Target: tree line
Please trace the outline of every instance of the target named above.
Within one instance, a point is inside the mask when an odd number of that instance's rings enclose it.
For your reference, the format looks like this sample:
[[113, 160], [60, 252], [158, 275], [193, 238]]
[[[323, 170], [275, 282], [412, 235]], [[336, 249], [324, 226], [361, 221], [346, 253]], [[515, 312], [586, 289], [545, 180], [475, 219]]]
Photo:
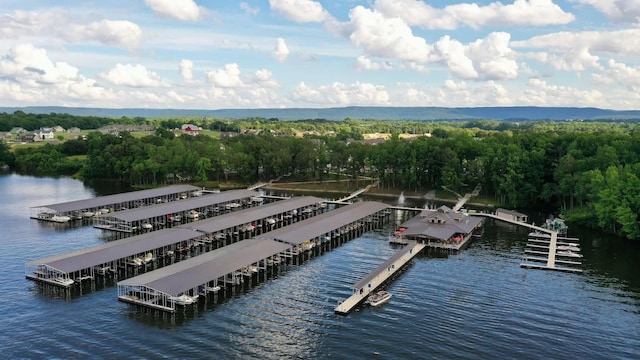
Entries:
[[[57, 146], [53, 145], [14, 151], [16, 171], [33, 174], [78, 174], [85, 179], [111, 179], [129, 182], [133, 185], [147, 185], [214, 180], [221, 182], [233, 179], [247, 183], [274, 179], [285, 176], [296, 179], [317, 181], [347, 177], [355, 179], [366, 176], [378, 178], [381, 187], [425, 192], [442, 186], [462, 192], [468, 191], [480, 183], [483, 195], [511, 208], [551, 207], [565, 214], [570, 220], [632, 239], [640, 239], [639, 217], [640, 211], [640, 135], [637, 124], [585, 123], [530, 123], [523, 126], [512, 124], [507, 127], [497, 122], [476, 122], [473, 128], [468, 122], [452, 123], [431, 123], [420, 125], [418, 132], [429, 128], [431, 136], [419, 136], [412, 139], [401, 139], [398, 129], [408, 124], [369, 124], [363, 121], [350, 121], [331, 131], [325, 131], [331, 124], [319, 122], [292, 125], [315, 130], [303, 137], [273, 135], [268, 131], [261, 135], [241, 135], [218, 139], [207, 136], [176, 136], [162, 126], [149, 136], [135, 137], [127, 133], [112, 135], [95, 132], [88, 134], [86, 140], [71, 140]], [[356, 141], [346, 142], [344, 137], [355, 138], [377, 126], [387, 126], [392, 132], [391, 138], [377, 145]], [[283, 133], [291, 130], [284, 122], [268, 121], [265, 126], [280, 126]], [[261, 125], [260, 120], [254, 119], [234, 126]], [[326, 128], [320, 131], [318, 125]]]

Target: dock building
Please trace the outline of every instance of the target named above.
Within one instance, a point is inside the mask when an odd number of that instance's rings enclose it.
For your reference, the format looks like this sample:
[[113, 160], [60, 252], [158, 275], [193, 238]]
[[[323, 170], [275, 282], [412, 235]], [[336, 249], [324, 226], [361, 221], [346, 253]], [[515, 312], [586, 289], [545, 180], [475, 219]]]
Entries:
[[390, 238], [390, 242], [407, 244], [409, 240], [414, 240], [420, 243], [425, 243], [427, 247], [451, 250], [459, 250], [467, 246], [474, 232], [482, 226], [483, 219], [452, 210], [446, 206], [442, 206], [434, 211], [426, 209], [416, 216], [401, 224], [394, 234]]

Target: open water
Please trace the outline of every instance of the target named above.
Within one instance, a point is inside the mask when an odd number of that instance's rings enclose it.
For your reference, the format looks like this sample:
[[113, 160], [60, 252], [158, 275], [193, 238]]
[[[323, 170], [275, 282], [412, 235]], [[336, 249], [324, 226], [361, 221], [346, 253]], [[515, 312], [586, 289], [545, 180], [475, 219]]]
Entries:
[[525, 269], [519, 267], [527, 237], [527, 230], [490, 221], [486, 223], [484, 236], [458, 255], [425, 254], [413, 260], [410, 265], [387, 289], [393, 294], [392, 301], [379, 308], [364, 308], [345, 317], [332, 313], [338, 300], [350, 296], [350, 286], [396, 251], [385, 242], [392, 226], [369, 233], [300, 266], [291, 266], [272, 280], [173, 316], [161, 316], [117, 301], [116, 288], [108, 283], [69, 297], [45, 291], [24, 277], [24, 262], [104, 242], [99, 231], [89, 226], [80, 227], [58, 226], [29, 219], [29, 207], [110, 194], [114, 189], [93, 189], [76, 180], [26, 177], [6, 173], [0, 176], [0, 315], [0, 358], [13, 359], [126, 358], [305, 359], [309, 358], [478, 359], [640, 359], [640, 246], [591, 231], [570, 230], [570, 235], [581, 237], [584, 274], [574, 274]]

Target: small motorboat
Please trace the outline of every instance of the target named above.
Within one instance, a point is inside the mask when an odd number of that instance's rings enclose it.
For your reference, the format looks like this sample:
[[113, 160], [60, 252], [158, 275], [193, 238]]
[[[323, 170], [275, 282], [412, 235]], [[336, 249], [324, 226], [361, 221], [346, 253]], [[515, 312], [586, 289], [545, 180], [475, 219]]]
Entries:
[[367, 298], [366, 303], [370, 305], [371, 306], [376, 307], [388, 302], [391, 298], [392, 294], [386, 291], [379, 291], [377, 292], [372, 294]]
[[559, 256], [569, 257], [576, 258], [581, 258], [584, 256], [580, 254], [572, 251], [568, 251], [568, 250], [566, 251], [560, 251], [556, 252], [556, 255]]
[[144, 230], [145, 229], [149, 230], [153, 228], [153, 225], [148, 222], [144, 222], [144, 224], [143, 222], [141, 226]]
[[192, 304], [196, 302], [196, 298], [183, 294], [179, 296], [173, 296], [169, 297], [169, 301], [170, 301], [178, 305], [182, 305], [183, 306]]

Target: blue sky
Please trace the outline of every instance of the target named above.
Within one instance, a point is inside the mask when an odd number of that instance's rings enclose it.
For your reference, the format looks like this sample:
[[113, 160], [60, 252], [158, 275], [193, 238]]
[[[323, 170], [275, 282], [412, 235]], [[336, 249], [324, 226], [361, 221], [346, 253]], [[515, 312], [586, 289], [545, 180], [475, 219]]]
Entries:
[[464, 2], [404, 0], [336, 1], [287, 0], [251, 1], [157, 0], [67, 1], [7, 0], [0, 3], [0, 106], [57, 106], [209, 109], [238, 108], [335, 107], [362, 105], [385, 106], [590, 106], [615, 109], [640, 109], [640, 0], [517, 0]]

